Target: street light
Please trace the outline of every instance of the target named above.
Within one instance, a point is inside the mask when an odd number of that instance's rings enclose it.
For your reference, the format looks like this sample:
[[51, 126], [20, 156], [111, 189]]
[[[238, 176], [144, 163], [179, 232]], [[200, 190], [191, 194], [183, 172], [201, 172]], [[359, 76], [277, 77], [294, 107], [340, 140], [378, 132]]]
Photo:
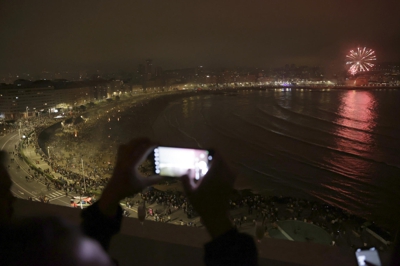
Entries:
[[28, 119], [28, 111], [29, 109], [27, 105], [26, 110], [26, 116]]
[[82, 170], [82, 174], [84, 181], [84, 190], [86, 193], [86, 185], [84, 173], [84, 169], [83, 158], [81, 158]]
[[48, 155], [49, 159], [51, 159], [50, 154], [50, 150], [49, 152], [50, 147], [48, 145], [47, 149], [48, 147]]

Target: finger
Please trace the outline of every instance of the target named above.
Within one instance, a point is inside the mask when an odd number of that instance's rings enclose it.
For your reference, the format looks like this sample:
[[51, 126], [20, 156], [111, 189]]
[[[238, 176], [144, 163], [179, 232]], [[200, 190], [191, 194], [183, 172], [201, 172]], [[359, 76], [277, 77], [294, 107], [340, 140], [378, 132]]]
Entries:
[[214, 157], [213, 162], [208, 173], [204, 176], [203, 181], [206, 183], [220, 183], [220, 182], [228, 184], [229, 186], [233, 186], [233, 185], [235, 181], [236, 177], [230, 169], [230, 168], [226, 162], [225, 162], [220, 154], [216, 154]]
[[151, 141], [147, 138], [138, 138], [130, 141], [129, 143], [121, 145], [121, 150], [125, 155], [127, 154], [131, 155], [138, 154], [137, 150], [138, 151], [144, 150], [143, 149], [143, 148], [148, 146]]
[[191, 181], [190, 177], [187, 175], [185, 175], [181, 177], [181, 181], [184, 189], [187, 195], [188, 195], [194, 192], [194, 185]]
[[146, 143], [150, 142], [150, 139], [148, 138], [142, 137], [144, 138], [137, 138], [133, 139], [126, 144], [126, 145], [131, 147], [135, 147], [144, 143]]
[[157, 146], [157, 144], [153, 142], [149, 142], [142, 146], [142, 148], [141, 152], [142, 156], [141, 155], [140, 161], [142, 161], [146, 159], [149, 155], [149, 154], [153, 152], [153, 151]]
[[129, 142], [128, 144], [124, 145], [126, 148], [126, 152], [130, 154], [136, 154], [140, 153], [137, 151], [141, 151], [146, 149], [151, 142], [150, 139], [146, 138], [137, 138], [139, 139], [134, 139]]
[[140, 163], [146, 159], [148, 155], [149, 155], [156, 145], [156, 144], [146, 138], [141, 138], [139, 139], [135, 139], [131, 141], [127, 144], [125, 145], [121, 145], [121, 151], [119, 155], [121, 159], [126, 159], [134, 163], [135, 165]]

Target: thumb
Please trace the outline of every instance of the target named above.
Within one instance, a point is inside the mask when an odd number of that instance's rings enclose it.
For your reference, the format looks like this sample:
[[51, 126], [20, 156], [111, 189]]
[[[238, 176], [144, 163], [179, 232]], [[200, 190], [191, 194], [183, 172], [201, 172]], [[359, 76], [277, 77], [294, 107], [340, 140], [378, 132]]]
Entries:
[[185, 175], [181, 177], [181, 181], [184, 189], [187, 195], [188, 195], [192, 193], [193, 193], [194, 189], [194, 187], [188, 175]]

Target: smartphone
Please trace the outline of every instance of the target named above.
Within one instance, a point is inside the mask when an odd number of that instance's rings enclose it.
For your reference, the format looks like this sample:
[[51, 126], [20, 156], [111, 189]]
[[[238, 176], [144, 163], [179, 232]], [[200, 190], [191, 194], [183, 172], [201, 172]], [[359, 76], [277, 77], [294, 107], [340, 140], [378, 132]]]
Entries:
[[368, 248], [358, 248], [355, 253], [357, 261], [359, 266], [370, 266], [368, 265], [380, 266], [382, 265], [380, 260], [378, 251], [375, 247], [372, 247]]
[[154, 163], [154, 173], [158, 175], [174, 177], [181, 177], [184, 175], [189, 174], [189, 177], [193, 178], [197, 180], [201, 179], [208, 171], [210, 167], [213, 157], [215, 151], [208, 149], [199, 149], [185, 148], [175, 147], [159, 146], [154, 149], [153, 153]]

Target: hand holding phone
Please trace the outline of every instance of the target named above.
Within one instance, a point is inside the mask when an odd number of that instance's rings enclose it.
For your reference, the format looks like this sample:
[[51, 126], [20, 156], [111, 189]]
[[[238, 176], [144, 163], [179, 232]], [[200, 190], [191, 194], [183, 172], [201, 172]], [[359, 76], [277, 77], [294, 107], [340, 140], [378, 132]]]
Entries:
[[233, 228], [232, 222], [229, 218], [229, 199], [232, 197], [235, 175], [228, 166], [219, 153], [216, 153], [215, 158], [213, 158], [213, 162], [207, 174], [198, 181], [186, 175], [182, 177], [182, 184], [186, 194], [190, 202], [196, 211], [201, 217], [201, 221], [213, 239]]

